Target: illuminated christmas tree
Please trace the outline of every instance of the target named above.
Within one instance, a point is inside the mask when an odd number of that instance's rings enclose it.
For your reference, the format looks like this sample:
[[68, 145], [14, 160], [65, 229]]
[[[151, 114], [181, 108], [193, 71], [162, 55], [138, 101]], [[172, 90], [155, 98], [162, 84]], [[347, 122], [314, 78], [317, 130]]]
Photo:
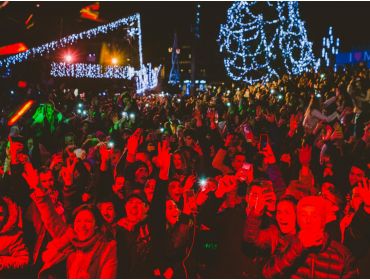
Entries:
[[224, 62], [227, 73], [233, 80], [251, 83], [262, 81], [268, 81], [275, 78], [284, 73], [293, 74], [298, 74], [316, 65], [315, 59], [312, 52], [312, 44], [307, 40], [307, 36], [303, 21], [299, 17], [298, 2], [247, 2], [235, 2], [229, 9], [227, 15], [227, 22], [221, 25], [220, 33], [218, 40], [220, 44], [220, 51], [225, 55]]

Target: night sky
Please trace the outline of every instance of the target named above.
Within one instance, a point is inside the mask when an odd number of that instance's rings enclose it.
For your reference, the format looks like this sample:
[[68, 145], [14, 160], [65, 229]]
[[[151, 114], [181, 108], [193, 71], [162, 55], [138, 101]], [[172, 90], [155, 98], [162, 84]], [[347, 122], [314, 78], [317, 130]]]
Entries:
[[[25, 2], [12, 2], [0, 11], [0, 46], [21, 41], [25, 42], [29, 47], [38, 45], [70, 34], [75, 33], [97, 26], [98, 24], [90, 21], [79, 19], [79, 12], [81, 8], [93, 2], [34, 2], [29, 1]], [[174, 31], [177, 32], [180, 45], [189, 44], [191, 37], [191, 28], [194, 18], [194, 9], [197, 2], [181, 2], [177, 1], [165, 2], [121, 2], [115, 1], [113, 2], [101, 2], [101, 17], [108, 22], [127, 16], [135, 12], [141, 12], [142, 22], [144, 58], [145, 62], [151, 62], [156, 65], [163, 62], [168, 55], [167, 48], [172, 45]], [[306, 23], [309, 39], [314, 42], [314, 50], [316, 55], [320, 54], [322, 37], [327, 34], [328, 28], [331, 24], [334, 28], [334, 36], [338, 36], [341, 40], [341, 51], [348, 51], [356, 49], [370, 49], [370, 37], [368, 31], [368, 17], [370, 9], [370, 2], [333, 2], [300, 2], [300, 15]], [[216, 78], [225, 75], [222, 58], [218, 51], [217, 38], [220, 24], [225, 22], [227, 9], [231, 6], [232, 2], [201, 2], [201, 48], [200, 52], [209, 76]], [[25, 29], [24, 21], [33, 12], [35, 25], [29, 30]], [[41, 5], [38, 9], [35, 4]]]

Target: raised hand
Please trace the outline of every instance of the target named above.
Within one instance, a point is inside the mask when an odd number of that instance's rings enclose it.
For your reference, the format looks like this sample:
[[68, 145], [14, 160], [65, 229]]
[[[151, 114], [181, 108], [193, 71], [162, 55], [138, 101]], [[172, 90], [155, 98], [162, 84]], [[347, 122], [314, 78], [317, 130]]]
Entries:
[[273, 123], [275, 122], [275, 115], [272, 113], [268, 114], [265, 114], [265, 118], [268, 122]]
[[296, 131], [298, 127], [298, 124], [296, 116], [293, 113], [290, 117], [289, 128], [289, 132], [288, 134], [290, 137], [293, 136]]
[[99, 151], [102, 163], [103, 162], [107, 162], [110, 157], [112, 153], [112, 149], [108, 149], [106, 144], [104, 144], [99, 146]]
[[190, 175], [185, 182], [183, 190], [184, 190], [184, 192], [191, 189], [196, 181], [196, 176], [192, 175]]
[[203, 152], [202, 149], [198, 143], [194, 143], [192, 147], [193, 149], [199, 156], [203, 156]]
[[326, 132], [324, 136], [323, 135], [323, 140], [330, 140], [330, 138], [333, 132], [333, 128], [329, 125], [326, 125], [325, 130], [326, 128]]
[[216, 111], [214, 110], [208, 110], [207, 115], [207, 116], [211, 122], [214, 122], [215, 121]]
[[68, 145], [65, 149], [66, 153], [67, 153], [69, 158], [75, 158], [76, 156], [73, 151], [76, 147], [75, 145]]
[[198, 120], [201, 120], [202, 116], [201, 111], [199, 109], [195, 109], [193, 115], [194, 118]]
[[52, 171], [56, 165], [61, 164], [63, 163], [63, 159], [61, 154], [57, 153], [58, 154], [54, 154], [52, 157], [52, 159], [49, 167]]
[[337, 122], [334, 126], [334, 130], [332, 134], [330, 135], [330, 139], [331, 141], [343, 139], [344, 138], [343, 133], [341, 127]]
[[231, 144], [233, 140], [233, 136], [232, 134], [228, 134], [226, 137], [224, 144], [225, 147], [227, 147], [231, 146]]
[[174, 270], [170, 267], [168, 268], [167, 268], [163, 274], [164, 278], [167, 279], [172, 279], [174, 275]]
[[9, 152], [10, 156], [11, 164], [17, 164], [19, 163], [19, 159], [18, 156], [19, 152], [23, 149], [24, 145], [23, 144], [18, 142], [14, 142], [11, 137], [8, 137], [9, 142], [10, 144], [9, 148]]
[[267, 165], [271, 165], [276, 163], [276, 159], [272, 149], [269, 143], [267, 143], [266, 147], [262, 150], [260, 150], [260, 147], [258, 147], [260, 151], [259, 153], [263, 154], [264, 156], [264, 163]]
[[134, 163], [135, 159], [139, 144], [140, 144], [141, 134], [141, 129], [139, 128], [135, 130], [135, 132], [128, 138], [127, 145], [127, 161], [132, 163], [133, 161]]
[[70, 186], [73, 184], [74, 172], [75, 167], [78, 161], [78, 158], [76, 157], [74, 158], [68, 158], [66, 164], [67, 165], [61, 168], [60, 174], [63, 180], [65, 186]]
[[160, 170], [159, 175], [160, 179], [164, 180], [168, 180], [170, 164], [171, 162], [171, 158], [169, 142], [167, 140], [163, 140], [162, 143], [158, 143], [158, 160], [157, 160]]
[[26, 181], [30, 188], [34, 190], [38, 187], [39, 183], [39, 175], [36, 169], [34, 169], [31, 163], [26, 163], [24, 167], [24, 171], [22, 174], [23, 177]]
[[216, 197], [220, 198], [224, 196], [225, 194], [234, 190], [237, 188], [237, 179], [235, 176], [229, 175], [224, 175], [219, 181], [218, 186], [215, 192]]
[[305, 145], [305, 146], [299, 149], [299, 160], [302, 166], [309, 166], [309, 165], [311, 161], [311, 157], [312, 147], [308, 145]]
[[362, 179], [362, 181], [358, 184], [359, 186], [359, 192], [364, 204], [364, 209], [369, 215], [370, 213], [370, 180], [366, 177]]

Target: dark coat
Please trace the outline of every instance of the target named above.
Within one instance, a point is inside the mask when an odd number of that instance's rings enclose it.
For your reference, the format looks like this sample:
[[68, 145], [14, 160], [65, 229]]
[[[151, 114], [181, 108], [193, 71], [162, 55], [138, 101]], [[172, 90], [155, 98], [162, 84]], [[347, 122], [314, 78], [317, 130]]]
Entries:
[[329, 239], [327, 234], [322, 247], [316, 248], [305, 249], [299, 239], [294, 236], [288, 244], [289, 245], [279, 247], [264, 267], [263, 272], [264, 277], [269, 278], [356, 278], [358, 273], [352, 257], [348, 249], [336, 241]]

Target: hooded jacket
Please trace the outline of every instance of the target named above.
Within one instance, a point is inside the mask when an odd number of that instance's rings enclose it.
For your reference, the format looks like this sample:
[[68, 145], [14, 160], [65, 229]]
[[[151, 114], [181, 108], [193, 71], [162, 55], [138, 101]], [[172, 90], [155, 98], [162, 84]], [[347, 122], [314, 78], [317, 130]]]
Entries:
[[9, 213], [4, 215], [5, 223], [0, 230], [0, 276], [2, 271], [23, 268], [28, 264], [29, 260], [29, 254], [27, 249], [24, 243], [22, 235], [23, 233], [21, 229], [22, 228], [21, 211], [19, 207], [10, 199], [6, 197], [2, 197], [4, 198], [0, 198], [0, 205], [4, 208], [2, 213]]
[[44, 264], [39, 273], [39, 278], [49, 278], [51, 275], [54, 279], [57, 272], [57, 278], [115, 278], [117, 267], [117, 250], [115, 241], [108, 241], [101, 233], [97, 232], [93, 237], [86, 241], [80, 242], [75, 238], [73, 229], [64, 222], [61, 217], [57, 214], [49, 196], [41, 192], [34, 192], [31, 196], [35, 203], [40, 213], [46, 228], [54, 239], [47, 245], [47, 248], [42, 257]]

